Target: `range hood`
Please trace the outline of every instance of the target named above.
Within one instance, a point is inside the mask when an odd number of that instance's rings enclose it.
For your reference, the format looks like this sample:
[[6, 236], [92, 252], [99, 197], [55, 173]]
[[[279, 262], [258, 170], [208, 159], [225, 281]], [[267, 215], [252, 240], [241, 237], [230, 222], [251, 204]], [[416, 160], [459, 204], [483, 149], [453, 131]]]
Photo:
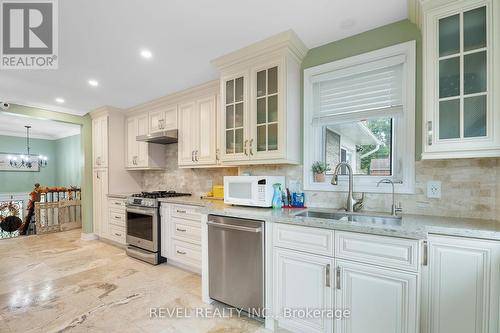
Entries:
[[141, 135], [136, 137], [136, 141], [138, 141], [159, 144], [166, 144], [177, 143], [178, 141], [178, 131], [177, 129], [173, 129], [171, 130], [167, 130], [147, 135]]

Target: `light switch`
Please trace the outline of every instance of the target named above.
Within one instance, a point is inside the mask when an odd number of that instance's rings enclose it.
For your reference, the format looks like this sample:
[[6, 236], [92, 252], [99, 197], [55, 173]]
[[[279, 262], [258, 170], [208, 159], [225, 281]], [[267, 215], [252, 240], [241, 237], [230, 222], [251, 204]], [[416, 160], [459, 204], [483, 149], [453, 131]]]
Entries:
[[430, 198], [437, 198], [437, 199], [441, 198], [441, 181], [428, 181], [427, 184], [427, 197]]

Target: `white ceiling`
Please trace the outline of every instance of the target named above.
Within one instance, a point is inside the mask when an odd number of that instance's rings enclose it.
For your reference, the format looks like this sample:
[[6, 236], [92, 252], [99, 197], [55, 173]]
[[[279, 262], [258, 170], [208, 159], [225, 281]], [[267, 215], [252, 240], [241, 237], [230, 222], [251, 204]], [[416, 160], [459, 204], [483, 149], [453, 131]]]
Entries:
[[[82, 114], [103, 105], [127, 108], [217, 78], [217, 73], [209, 61], [215, 58], [288, 29], [293, 29], [310, 49], [314, 47], [403, 19], [407, 18], [407, 0], [245, 0], [67, 0], [59, 2], [59, 69], [30, 71], [14, 70], [0, 71], [0, 100], [69, 113]], [[139, 54], [142, 48], [150, 49], [154, 55], [151, 60], [142, 59]], [[99, 87], [91, 87], [86, 83], [91, 78], [99, 81]], [[62, 105], [55, 102], [56, 97], [64, 98], [66, 102]]]
[[23, 126], [33, 126], [30, 130], [30, 137], [33, 138], [53, 140], [79, 134], [80, 132], [80, 126], [78, 125], [53, 121], [50, 120], [40, 119], [14, 114], [10, 114], [5, 112], [0, 112], [0, 135], [23, 137], [26, 137], [26, 128]]

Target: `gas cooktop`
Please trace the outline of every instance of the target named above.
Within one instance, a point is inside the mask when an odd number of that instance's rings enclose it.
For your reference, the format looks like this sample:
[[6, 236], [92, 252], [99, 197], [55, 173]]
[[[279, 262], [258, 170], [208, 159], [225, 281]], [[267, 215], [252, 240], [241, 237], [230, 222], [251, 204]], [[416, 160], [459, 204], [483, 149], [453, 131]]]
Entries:
[[144, 192], [133, 194], [127, 198], [127, 206], [145, 207], [150, 208], [154, 208], [158, 207], [158, 199], [161, 198], [177, 197], [184, 196], [191, 196], [191, 193], [180, 193], [173, 191], [152, 191], [150, 192]]
[[163, 198], [173, 197], [186, 196], [191, 196], [191, 194], [189, 193], [179, 193], [175, 191], [154, 191], [150, 192], [144, 192], [133, 194], [132, 193], [132, 197], [139, 198], [148, 198], [152, 199]]

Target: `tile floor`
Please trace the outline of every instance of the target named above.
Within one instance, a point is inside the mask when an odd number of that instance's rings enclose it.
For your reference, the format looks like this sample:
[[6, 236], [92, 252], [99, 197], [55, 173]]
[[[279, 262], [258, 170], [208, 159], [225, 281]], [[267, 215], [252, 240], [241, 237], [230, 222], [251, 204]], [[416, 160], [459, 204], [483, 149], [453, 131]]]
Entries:
[[150, 317], [150, 308], [175, 309], [203, 307], [210, 310], [214, 308], [201, 302], [201, 276], [165, 264], [154, 266], [127, 257], [124, 250], [99, 241], [80, 241], [80, 229], [59, 233], [0, 240], [0, 332], [191, 332], [265, 332], [257, 321], [242, 317], [220, 318], [168, 318], [168, 314], [162, 319]]

